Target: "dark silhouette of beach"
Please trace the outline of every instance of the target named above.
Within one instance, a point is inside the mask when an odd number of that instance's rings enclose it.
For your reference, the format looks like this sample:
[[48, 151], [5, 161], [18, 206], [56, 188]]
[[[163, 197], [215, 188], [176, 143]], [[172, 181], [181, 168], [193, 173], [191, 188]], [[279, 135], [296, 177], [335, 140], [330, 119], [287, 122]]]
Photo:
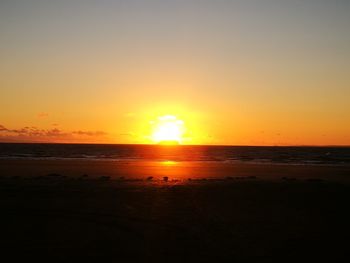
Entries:
[[33, 259], [47, 262], [80, 260], [107, 262], [286, 262], [306, 261], [311, 262], [345, 262], [348, 258], [348, 242], [350, 217], [349, 208], [350, 195], [349, 166], [319, 166], [208, 163], [132, 162], [57, 160], [0, 160], [0, 175], [1, 245], [3, 257], [10, 255], [12, 261]]

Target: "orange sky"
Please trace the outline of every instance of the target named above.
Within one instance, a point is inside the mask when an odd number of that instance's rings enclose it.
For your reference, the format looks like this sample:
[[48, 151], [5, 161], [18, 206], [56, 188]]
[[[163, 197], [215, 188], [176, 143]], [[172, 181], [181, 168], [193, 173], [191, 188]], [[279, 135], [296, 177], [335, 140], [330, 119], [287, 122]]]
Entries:
[[0, 6], [0, 33], [2, 37], [0, 48], [0, 141], [25, 142], [151, 143], [151, 122], [160, 116], [172, 115], [183, 121], [186, 128], [182, 144], [277, 145], [350, 145], [350, 33], [350, 5], [345, 1], [296, 1], [287, 3], [275, 0], [259, 1], [149, 1], [147, 5], [141, 1], [58, 1], [54, 3], [36, 0], [18, 1], [1, 1]]

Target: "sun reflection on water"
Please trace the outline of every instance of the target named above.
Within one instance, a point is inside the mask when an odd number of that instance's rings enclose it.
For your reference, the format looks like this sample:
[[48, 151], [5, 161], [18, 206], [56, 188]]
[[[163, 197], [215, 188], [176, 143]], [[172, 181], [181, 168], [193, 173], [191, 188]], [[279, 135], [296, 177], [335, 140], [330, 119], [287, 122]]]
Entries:
[[162, 161], [161, 164], [166, 166], [170, 166], [175, 165], [179, 162], [168, 160], [164, 161]]

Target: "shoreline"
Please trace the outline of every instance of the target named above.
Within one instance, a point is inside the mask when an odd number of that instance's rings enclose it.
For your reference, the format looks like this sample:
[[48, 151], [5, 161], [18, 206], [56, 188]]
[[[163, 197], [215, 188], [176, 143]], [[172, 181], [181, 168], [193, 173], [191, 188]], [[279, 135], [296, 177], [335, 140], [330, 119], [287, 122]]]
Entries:
[[137, 178], [140, 179], [152, 176], [156, 179], [162, 178], [166, 176], [170, 179], [182, 180], [193, 179], [222, 179], [230, 177], [255, 177], [259, 179], [280, 179], [284, 177], [299, 179], [316, 178], [329, 181], [350, 182], [350, 166], [346, 165], [342, 166], [336, 165], [301, 165], [256, 163], [242, 162], [191, 162], [157, 161], [147, 161], [139, 160], [135, 161], [87, 160], [18, 160], [6, 160], [0, 159], [0, 176], [11, 176], [30, 177], [45, 176], [51, 173], [56, 173], [68, 177], [77, 178], [85, 174], [92, 178], [96, 178], [102, 176], [108, 176], [112, 179], [116, 179], [123, 177], [133, 179]]
[[350, 163], [345, 163], [337, 162], [331, 163], [323, 162], [314, 162], [310, 161], [302, 162], [292, 162], [284, 161], [286, 162], [270, 161], [252, 161], [228, 159], [229, 160], [189, 160], [165, 159], [153, 159], [131, 158], [95, 158], [73, 157], [69, 158], [63, 157], [0, 157], [0, 162], [3, 161], [75, 161], [98, 162], [110, 162], [127, 163], [134, 162], [157, 163], [165, 162], [188, 163], [206, 163], [229, 164], [240, 164], [267, 165], [271, 165], [304, 166], [326, 166], [345, 167], [349, 166], [350, 168]]

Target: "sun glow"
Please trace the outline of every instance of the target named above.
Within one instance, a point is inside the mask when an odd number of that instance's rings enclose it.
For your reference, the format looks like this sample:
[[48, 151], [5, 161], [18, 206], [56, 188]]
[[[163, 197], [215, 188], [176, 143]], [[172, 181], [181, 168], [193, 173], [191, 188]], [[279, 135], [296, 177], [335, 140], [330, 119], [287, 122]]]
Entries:
[[151, 124], [153, 128], [152, 137], [151, 135], [152, 140], [156, 143], [169, 145], [180, 144], [183, 140], [183, 135], [185, 131], [185, 129], [184, 122], [176, 117], [171, 115], [166, 115], [164, 116], [158, 117], [156, 121], [151, 121]]

